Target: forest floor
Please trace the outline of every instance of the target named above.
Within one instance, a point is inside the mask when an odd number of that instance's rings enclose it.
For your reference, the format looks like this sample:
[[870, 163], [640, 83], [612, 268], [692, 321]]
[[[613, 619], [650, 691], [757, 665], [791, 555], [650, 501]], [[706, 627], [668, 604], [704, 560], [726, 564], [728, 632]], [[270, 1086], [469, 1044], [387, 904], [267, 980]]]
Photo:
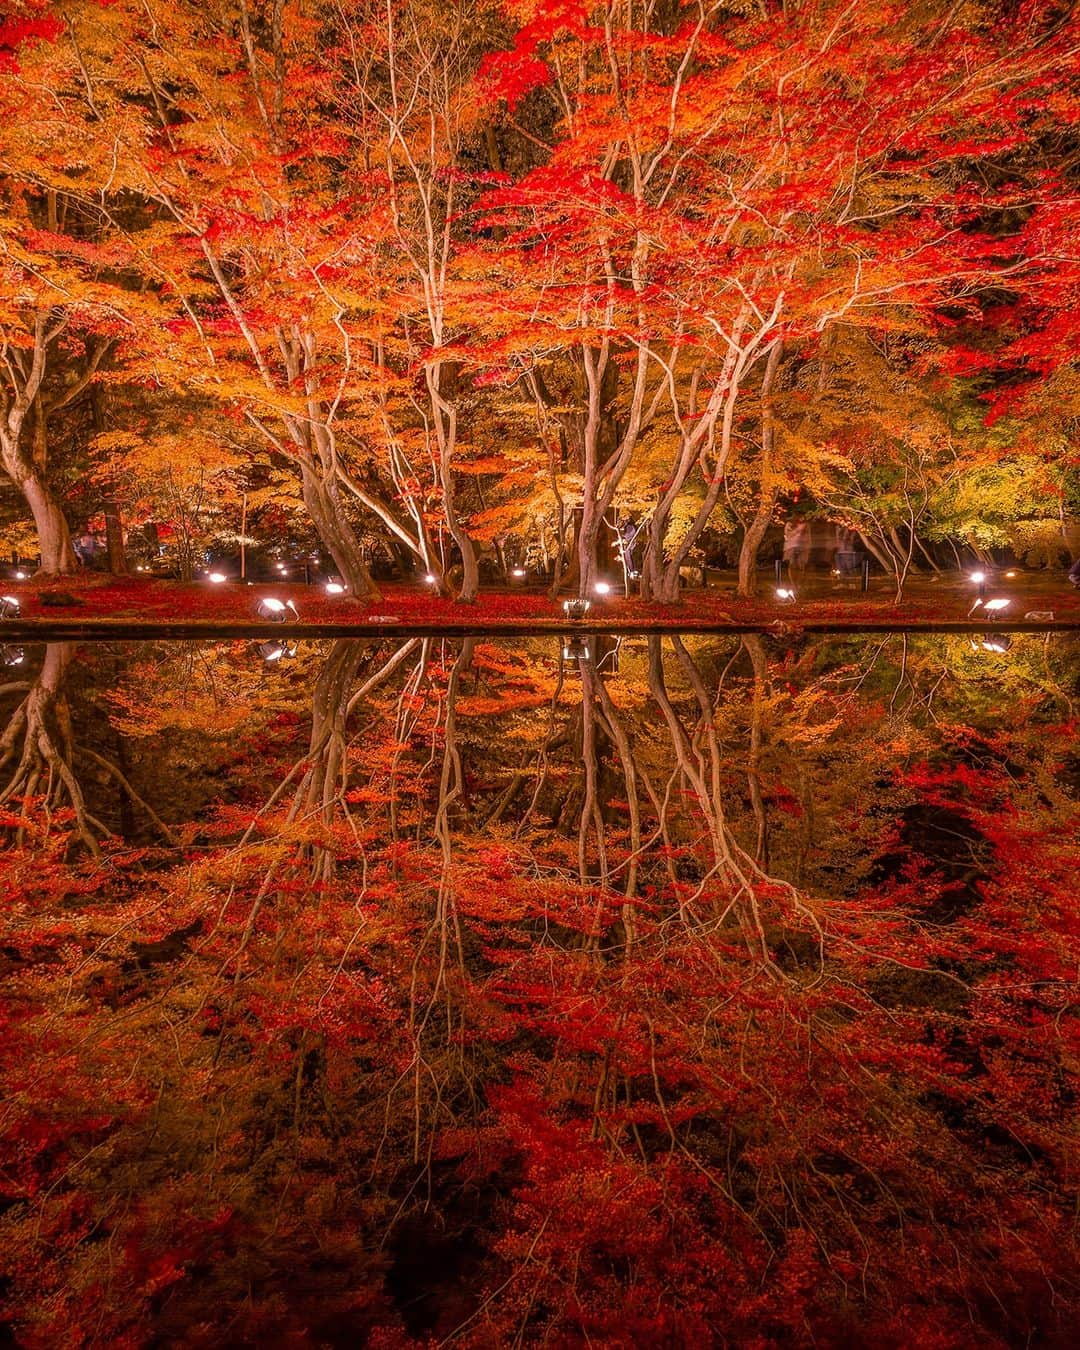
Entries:
[[[288, 626], [326, 635], [357, 635], [378, 630], [391, 635], [424, 633], [477, 634], [562, 632], [571, 627], [610, 632], [743, 630], [870, 631], [882, 629], [976, 631], [988, 626], [978, 610], [970, 611], [978, 589], [965, 575], [953, 572], [912, 578], [899, 605], [885, 577], [872, 577], [868, 593], [818, 572], [804, 579], [794, 604], [777, 600], [772, 575], [760, 575], [760, 596], [750, 601], [734, 596], [735, 575], [719, 574], [718, 584], [686, 590], [679, 605], [659, 605], [614, 595], [594, 599], [585, 622], [573, 623], [562, 614], [562, 598], [553, 601], [541, 586], [484, 590], [473, 605], [433, 595], [422, 583], [386, 583], [380, 602], [362, 602], [347, 596], [328, 596], [320, 586], [266, 583], [214, 585], [145, 578], [115, 578], [93, 573], [61, 580], [7, 580], [1, 583], [21, 604], [21, 617], [4, 621], [4, 634], [25, 639], [84, 636], [89, 628], [104, 637], [212, 637], [224, 631], [251, 636], [282, 632], [282, 625], [260, 620], [254, 611], [258, 598], [269, 595], [293, 603], [300, 618]], [[1004, 570], [988, 574], [985, 596], [1010, 598], [994, 627], [1080, 629], [1080, 591], [1069, 584], [1063, 571]]]

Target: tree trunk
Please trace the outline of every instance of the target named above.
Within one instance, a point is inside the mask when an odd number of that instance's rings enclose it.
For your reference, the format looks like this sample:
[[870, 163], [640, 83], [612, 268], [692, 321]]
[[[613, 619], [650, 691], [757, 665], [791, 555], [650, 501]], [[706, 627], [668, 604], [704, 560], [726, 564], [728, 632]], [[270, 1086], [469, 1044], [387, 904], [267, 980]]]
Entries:
[[762, 453], [759, 503], [754, 517], [744, 536], [740, 550], [737, 595], [750, 598], [756, 591], [756, 570], [757, 552], [772, 516], [776, 494], [772, 482], [771, 464], [775, 438], [775, 424], [772, 397], [775, 380], [783, 352], [783, 341], [778, 341], [770, 351], [761, 386], [761, 437]]
[[108, 567], [109, 572], [116, 576], [126, 575], [128, 571], [123, 535], [123, 529], [117, 505], [110, 495], [105, 498], [103, 505], [105, 519]]
[[44, 472], [45, 430], [43, 414], [38, 408], [33, 434], [37, 443], [37, 455], [25, 447], [20, 434], [26, 428], [22, 421], [13, 434], [9, 427], [0, 432], [0, 461], [24, 499], [33, 517], [38, 537], [42, 573], [48, 574], [72, 574], [78, 569], [68, 526], [59, 501], [52, 491]]
[[751, 599], [757, 592], [757, 556], [772, 517], [775, 504], [775, 494], [771, 491], [762, 492], [754, 518], [745, 532], [740, 548], [738, 568], [737, 596]]
[[331, 555], [343, 583], [354, 596], [362, 599], [377, 600], [382, 597], [371, 577], [352, 529], [343, 518], [335, 484], [321, 476], [316, 469], [305, 465], [302, 469], [302, 485], [304, 502], [321, 540]]
[[479, 585], [479, 573], [476, 551], [471, 538], [462, 524], [455, 505], [455, 494], [449, 454], [442, 454], [440, 458], [440, 480], [443, 491], [445, 515], [448, 529], [461, 555], [462, 563], [462, 582], [457, 598], [463, 602], [473, 602], [477, 596]]
[[23, 496], [32, 514], [38, 536], [42, 573], [50, 575], [69, 575], [76, 572], [77, 565], [66, 520], [59, 503], [48, 484], [33, 464], [18, 448], [4, 445], [2, 457], [4, 467]]
[[[110, 488], [104, 491], [102, 500], [106, 531], [108, 570], [113, 575], [126, 575], [128, 571], [124, 546], [123, 529], [118, 506]], [[100, 384], [92, 384], [90, 392], [90, 403], [93, 427], [96, 434], [100, 434], [107, 429], [105, 406], [105, 387]]]
[[[339, 639], [334, 643], [316, 682], [312, 700], [312, 722], [306, 771], [294, 798], [289, 814], [289, 822], [318, 820], [329, 831], [335, 824], [347, 784], [348, 768], [346, 726], [355, 676], [365, 645], [362, 639]], [[333, 877], [336, 864], [336, 851], [317, 842], [306, 842], [302, 849], [311, 861], [313, 879], [328, 881]]]

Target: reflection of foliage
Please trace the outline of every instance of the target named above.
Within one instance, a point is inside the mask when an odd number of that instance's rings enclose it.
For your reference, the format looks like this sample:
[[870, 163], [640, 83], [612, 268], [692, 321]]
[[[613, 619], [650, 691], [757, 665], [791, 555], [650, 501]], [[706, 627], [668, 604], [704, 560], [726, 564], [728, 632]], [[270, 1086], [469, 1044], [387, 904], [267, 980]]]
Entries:
[[967, 636], [918, 639], [771, 644], [757, 638], [590, 639], [562, 659], [543, 641], [302, 644], [293, 666], [267, 668], [240, 645], [140, 653], [111, 698], [131, 749], [133, 787], [170, 784], [157, 801], [182, 849], [104, 837], [100, 864], [23, 844], [3, 854], [0, 884], [24, 897], [5, 912], [3, 987], [12, 1011], [0, 1047], [5, 1084], [0, 1262], [20, 1336], [41, 1346], [92, 1322], [99, 1342], [315, 1341], [537, 1343], [1014, 1344], [1032, 1332], [1062, 1345], [1080, 1307], [1070, 1191], [1077, 1142], [1063, 1124], [1077, 1085], [1073, 869], [1078, 815], [1072, 647], [1023, 635], [1004, 656], [973, 650]]
[[271, 681], [265, 671], [252, 661], [250, 641], [215, 644], [163, 644], [150, 650], [144, 659], [132, 664], [120, 684], [108, 694], [112, 723], [127, 737], [137, 739], [170, 735], [196, 740], [201, 754], [207, 742], [229, 742], [236, 735], [262, 726], [271, 710], [281, 708], [282, 690], [280, 681]]

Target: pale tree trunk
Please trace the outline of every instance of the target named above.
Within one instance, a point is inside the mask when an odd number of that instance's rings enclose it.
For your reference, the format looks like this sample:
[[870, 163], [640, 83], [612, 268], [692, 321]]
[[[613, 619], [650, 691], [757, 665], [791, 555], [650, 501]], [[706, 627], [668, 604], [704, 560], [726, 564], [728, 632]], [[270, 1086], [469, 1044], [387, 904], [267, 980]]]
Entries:
[[659, 595], [655, 597], [665, 603], [674, 604], [680, 599], [681, 568], [697, 540], [707, 525], [718, 500], [723, 483], [724, 472], [730, 450], [735, 405], [739, 390], [739, 372], [737, 368], [726, 391], [721, 431], [716, 464], [703, 501], [680, 544], [663, 570]]
[[75, 654], [75, 643], [48, 643], [40, 671], [12, 715], [0, 741], [0, 805], [9, 819], [4, 828], [18, 847], [36, 830], [46, 834], [53, 828], [53, 818], [65, 808], [71, 810], [71, 841], [79, 840], [95, 858], [100, 853], [98, 839], [109, 831], [90, 814], [75, 770], [71, 715], [64, 693], [65, 674]]
[[612, 360], [611, 343], [605, 338], [595, 353], [584, 345], [581, 350], [587, 390], [587, 413], [583, 435], [584, 478], [580, 521], [577, 540], [578, 595], [585, 598], [591, 593], [595, 579], [598, 543], [602, 526], [643, 432], [652, 421], [659, 405], [662, 387], [646, 405], [646, 390], [649, 353], [645, 344], [641, 344], [636, 358], [625, 427], [610, 453], [603, 458], [602, 430], [605, 426], [605, 411], [609, 364]]
[[[25, 500], [35, 522], [41, 557], [41, 571], [46, 574], [72, 574], [77, 568], [66, 518], [47, 477], [47, 414], [73, 401], [90, 383], [106, 351], [107, 343], [98, 343], [80, 375], [46, 404], [43, 400], [42, 389], [50, 347], [68, 325], [63, 316], [50, 326], [49, 315], [37, 314], [31, 331], [32, 346], [9, 344], [7, 333], [0, 329], [0, 345], [11, 386], [9, 398], [0, 386], [0, 462]], [[32, 443], [27, 445], [27, 419], [32, 416]]]
[[[347, 784], [347, 751], [346, 722], [355, 675], [365, 646], [362, 639], [343, 639], [335, 642], [316, 682], [312, 700], [312, 723], [306, 772], [296, 793], [288, 817], [290, 824], [299, 821], [306, 825], [318, 820], [329, 832], [333, 827]], [[334, 874], [336, 858], [333, 848], [313, 843], [304, 847], [310, 849], [313, 877], [328, 882]]]
[[38, 537], [41, 560], [40, 571], [48, 575], [73, 574], [77, 568], [68, 526], [59, 502], [34, 459], [18, 441], [10, 436], [6, 429], [0, 429], [0, 461], [25, 501], [33, 517]]
[[462, 563], [462, 581], [457, 600], [470, 603], [476, 599], [479, 586], [479, 571], [475, 547], [459, 516], [456, 504], [452, 462], [457, 440], [457, 409], [452, 399], [447, 399], [443, 393], [444, 362], [428, 367], [427, 380], [435, 424], [438, 450], [439, 475], [447, 527], [461, 555]]
[[696, 418], [696, 401], [700, 372], [695, 372], [690, 384], [690, 396], [684, 409], [680, 407], [674, 368], [669, 365], [668, 378], [672, 414], [680, 430], [680, 442], [665, 485], [652, 513], [643, 563], [642, 594], [648, 598], [661, 599], [664, 592], [664, 554], [671, 513], [694, 466], [700, 462], [703, 450], [714, 435], [722, 398], [734, 375], [739, 355], [738, 344], [749, 317], [749, 309], [744, 309], [733, 326], [732, 341], [701, 417]]
[[352, 594], [360, 598], [377, 600], [382, 597], [370, 575], [355, 534], [343, 516], [337, 491], [337, 482], [334, 476], [325, 476], [310, 464], [303, 464], [301, 468], [303, 500], [321, 540], [330, 553], [343, 583]]
[[761, 789], [761, 764], [763, 745], [764, 707], [768, 674], [767, 659], [761, 636], [756, 634], [745, 634], [740, 640], [750, 659], [753, 671], [753, 692], [750, 711], [750, 737], [746, 767], [749, 794], [756, 825], [755, 863], [764, 870], [768, 870], [770, 860], [768, 811]]
[[40, 572], [47, 575], [69, 575], [76, 572], [77, 566], [67, 523], [59, 503], [46, 481], [33, 470], [24, 478], [20, 478], [18, 471], [9, 470], [23, 494], [33, 515], [38, 536], [41, 556]]
[[772, 401], [772, 395], [776, 374], [782, 356], [783, 342], [777, 342], [770, 352], [762, 382], [761, 395], [761, 425], [762, 445], [761, 472], [758, 505], [753, 519], [745, 532], [739, 555], [737, 594], [742, 597], [752, 597], [756, 592], [757, 573], [756, 568], [758, 551], [772, 517], [776, 496], [772, 480], [772, 457], [775, 441], [775, 425]]

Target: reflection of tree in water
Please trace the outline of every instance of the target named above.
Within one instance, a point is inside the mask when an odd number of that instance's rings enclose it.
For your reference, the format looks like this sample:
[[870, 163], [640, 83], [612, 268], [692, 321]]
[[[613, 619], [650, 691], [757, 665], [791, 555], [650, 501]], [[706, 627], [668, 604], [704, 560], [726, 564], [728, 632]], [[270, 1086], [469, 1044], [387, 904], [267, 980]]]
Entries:
[[[16, 1139], [25, 1186], [4, 1218], [21, 1308], [44, 1320], [40, 1338], [79, 1320], [78, 1289], [107, 1288], [95, 1311], [106, 1338], [185, 1340], [205, 1323], [227, 1338], [499, 1344], [581, 1343], [627, 1327], [636, 1344], [899, 1344], [947, 1330], [950, 1344], [1014, 1344], [1037, 1311], [1055, 1344], [1076, 1308], [1068, 1182], [1076, 1151], [1061, 1111], [1078, 1086], [1068, 1047], [1075, 1036], [1073, 838], [1051, 827], [1076, 816], [1067, 749], [1069, 661], [1019, 640], [996, 671], [951, 640], [877, 646], [728, 637], [601, 644], [559, 655], [543, 642], [303, 643], [290, 667], [250, 667], [257, 689], [241, 733], [227, 709], [232, 774], [213, 766], [195, 824], [173, 826], [186, 851], [144, 858], [95, 832], [108, 877], [66, 924], [64, 904], [12, 924], [2, 951], [23, 1006], [0, 1069], [16, 1089], [0, 1111], [0, 1147]], [[151, 737], [134, 767], [136, 788], [191, 757], [188, 723], [182, 741]], [[122, 863], [129, 890], [112, 898], [111, 863]], [[37, 1086], [11, 1074], [20, 1061], [40, 1065]], [[28, 1147], [38, 1117], [48, 1120], [47, 1145]], [[41, 1300], [19, 1271], [44, 1270]], [[63, 897], [75, 863], [49, 881]]]
[[51, 643], [46, 645], [40, 670], [32, 681], [7, 683], [3, 692], [26, 692], [13, 712], [0, 740], [0, 781], [7, 777], [0, 789], [0, 807], [19, 806], [18, 823], [9, 827], [18, 846], [26, 845], [29, 833], [43, 838], [70, 813], [74, 835], [93, 856], [99, 856], [101, 839], [111, 832], [90, 810], [78, 773], [78, 759], [88, 760], [118, 783], [122, 792], [140, 806], [167, 839], [170, 832], [116, 764], [86, 745], [76, 743], [64, 681], [77, 647], [72, 643]]

